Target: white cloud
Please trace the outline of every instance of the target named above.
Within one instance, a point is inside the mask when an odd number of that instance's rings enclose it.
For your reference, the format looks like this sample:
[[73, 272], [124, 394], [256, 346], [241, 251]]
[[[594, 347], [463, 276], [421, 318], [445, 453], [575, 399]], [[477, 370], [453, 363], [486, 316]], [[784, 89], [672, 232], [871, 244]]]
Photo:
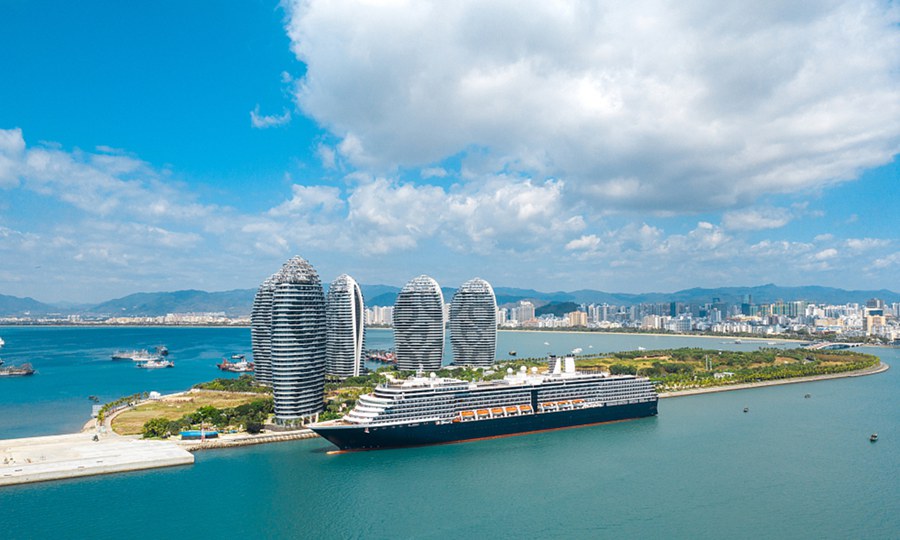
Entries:
[[872, 266], [877, 269], [881, 269], [890, 268], [895, 269], [900, 267], [900, 252], [895, 252], [888, 255], [879, 258], [873, 261]]
[[421, 174], [422, 179], [438, 178], [443, 178], [448, 175], [447, 171], [443, 168], [439, 167], [431, 167], [422, 169]]
[[281, 115], [262, 115], [260, 112], [260, 106], [257, 104], [255, 108], [250, 113], [251, 124], [253, 128], [262, 129], [286, 125], [291, 119], [291, 113], [286, 108]]
[[[396, 283], [399, 274], [427, 271], [455, 279], [471, 277], [472, 268], [488, 270], [493, 281], [502, 285], [566, 288], [590, 287], [617, 290], [673, 290], [693, 285], [774, 282], [817, 283], [848, 286], [861, 278], [877, 286], [890, 286], [897, 257], [894, 241], [874, 238], [843, 238], [824, 233], [807, 242], [772, 237], [750, 244], [745, 236], [706, 220], [685, 228], [681, 220], [633, 221], [622, 215], [598, 217], [589, 204], [574, 204], [567, 198], [568, 182], [560, 180], [537, 181], [516, 173], [484, 175], [471, 168], [463, 182], [420, 185], [389, 176], [374, 176], [357, 170], [346, 175], [340, 185], [305, 185], [293, 183], [282, 199], [261, 210], [245, 211], [203, 203], [169, 174], [124, 151], [103, 149], [101, 154], [64, 150], [58, 145], [26, 146], [20, 131], [0, 133], [14, 143], [3, 146], [16, 182], [4, 189], [20, 191], [11, 200], [28, 202], [31, 208], [0, 206], [0, 259], [6, 265], [0, 275], [0, 293], [49, 294], [55, 287], [57, 299], [89, 294], [91, 301], [142, 290], [170, 290], [187, 287], [214, 289], [250, 286], [270, 273], [286, 257], [297, 252], [313, 260], [324, 277], [350, 271], [371, 283]], [[43, 213], [23, 228], [22, 214]], [[871, 263], [861, 274], [861, 253]], [[67, 275], [65, 282], [51, 278], [63, 272]], [[789, 210], [795, 216], [806, 210], [800, 207]]]
[[306, 186], [295, 184], [292, 187], [292, 198], [269, 210], [268, 214], [275, 217], [295, 214], [310, 213], [318, 208], [326, 211], [332, 211], [345, 205], [338, 188], [326, 186]]
[[12, 186], [18, 184], [18, 171], [25, 148], [25, 142], [20, 128], [6, 130], [0, 129], [0, 188]]
[[722, 224], [726, 229], [735, 230], [757, 230], [774, 229], [782, 227], [791, 221], [792, 217], [791, 213], [788, 209], [782, 208], [766, 207], [768, 208], [751, 208], [740, 210], [728, 211], [723, 216]]
[[584, 250], [595, 250], [600, 244], [600, 238], [594, 234], [584, 235], [576, 239], [569, 241], [564, 248], [571, 251]]
[[317, 147], [317, 154], [324, 168], [328, 169], [332, 169], [336, 168], [336, 154], [333, 148], [325, 144], [319, 144]]
[[191, 194], [172, 187], [167, 180], [165, 173], [156, 170], [141, 160], [121, 153], [113, 154], [105, 153], [93, 154], [77, 150], [68, 152], [52, 146], [26, 147], [21, 130], [0, 130], [0, 174], [5, 170], [14, 171], [13, 179], [27, 189], [45, 196], [55, 197], [88, 213], [98, 215], [109, 215], [119, 212], [152, 220], [189, 220], [197, 218], [212, 218], [216, 211], [215, 206], [195, 204]]
[[337, 148], [353, 165], [389, 172], [395, 166], [427, 166], [451, 156], [474, 157], [490, 168], [479, 173], [519, 172], [565, 179], [572, 199], [587, 197], [594, 206], [613, 209], [696, 210], [748, 205], [765, 193], [791, 193], [857, 177], [860, 170], [889, 162], [900, 147], [900, 8], [873, 0], [794, 4], [787, 10], [781, 3], [721, 5], [704, 1], [635, 3], [580, 1], [565, 3], [502, 1], [489, 4], [473, 1], [324, 2], [290, 1], [287, 29], [295, 53], [309, 68], [297, 87], [297, 105], [342, 140]]
[[866, 251], [886, 247], [890, 245], [891, 241], [886, 239], [864, 238], [851, 238], [844, 241], [846, 247], [854, 251]]

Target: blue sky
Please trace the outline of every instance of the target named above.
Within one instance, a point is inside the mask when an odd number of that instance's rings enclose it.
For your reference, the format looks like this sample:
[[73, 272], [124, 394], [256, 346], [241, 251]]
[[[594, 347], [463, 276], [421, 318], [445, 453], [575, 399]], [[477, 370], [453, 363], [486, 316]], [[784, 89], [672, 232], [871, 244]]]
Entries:
[[898, 288], [900, 164], [900, 13], [892, 2], [839, 2], [721, 8], [708, 2], [638, 2], [628, 6], [599, 2], [345, 2], [159, 2], [151, 9], [120, 2], [58, 3], [10, 0], [0, 8], [0, 293], [56, 301], [97, 301], [138, 291], [252, 288], [294, 253], [309, 259], [327, 282], [345, 271], [365, 283], [400, 284], [423, 272], [452, 287], [478, 274], [497, 285], [553, 290], [670, 291], [690, 287], [820, 284], [848, 288]]

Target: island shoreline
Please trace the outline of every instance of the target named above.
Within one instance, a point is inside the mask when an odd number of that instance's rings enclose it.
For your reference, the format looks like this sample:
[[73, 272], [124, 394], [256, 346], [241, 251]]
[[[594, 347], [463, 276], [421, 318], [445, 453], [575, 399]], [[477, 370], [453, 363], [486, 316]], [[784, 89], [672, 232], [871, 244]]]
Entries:
[[889, 364], [880, 361], [877, 365], [867, 368], [839, 373], [825, 374], [755, 382], [687, 389], [670, 392], [659, 393], [659, 398], [663, 399], [697, 395], [750, 389], [771, 386], [802, 383], [872, 375], [884, 372], [891, 368]]

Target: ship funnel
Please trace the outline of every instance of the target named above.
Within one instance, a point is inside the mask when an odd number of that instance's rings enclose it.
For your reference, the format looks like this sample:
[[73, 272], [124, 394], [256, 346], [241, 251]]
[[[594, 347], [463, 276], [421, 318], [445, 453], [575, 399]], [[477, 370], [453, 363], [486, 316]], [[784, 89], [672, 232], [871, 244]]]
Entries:
[[575, 362], [574, 357], [568, 355], [565, 359], [565, 373], [575, 373]]
[[562, 359], [552, 355], [549, 358], [549, 369], [552, 374], [560, 374], [562, 371]]

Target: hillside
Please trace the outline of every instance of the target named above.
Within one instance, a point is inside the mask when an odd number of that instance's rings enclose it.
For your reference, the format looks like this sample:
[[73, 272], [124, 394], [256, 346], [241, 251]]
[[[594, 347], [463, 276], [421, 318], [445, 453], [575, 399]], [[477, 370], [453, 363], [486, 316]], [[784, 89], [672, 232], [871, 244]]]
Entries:
[[[785, 301], [802, 300], [818, 303], [841, 304], [852, 302], [863, 303], [874, 296], [889, 303], [900, 302], [900, 293], [888, 290], [847, 290], [820, 286], [782, 287], [772, 284], [749, 287], [695, 288], [668, 293], [612, 293], [587, 289], [572, 291], [543, 292], [531, 289], [495, 287], [498, 305], [510, 307], [520, 300], [529, 300], [538, 308], [547, 307], [538, 312], [570, 311], [577, 304], [604, 303], [615, 305], [631, 305], [640, 303], [677, 302], [704, 304], [718, 298], [723, 302], [733, 304], [740, 303], [746, 294], [751, 295], [754, 303], [769, 303], [780, 299]], [[42, 303], [32, 298], [22, 298], [0, 294], [0, 316], [6, 317], [78, 314], [92, 316], [160, 316], [168, 313], [203, 312], [222, 312], [231, 317], [249, 315], [256, 289], [237, 289], [229, 291], [209, 292], [198, 290], [138, 293], [92, 305]], [[367, 306], [393, 306], [400, 288], [386, 285], [361, 285]], [[451, 300], [457, 289], [446, 287], [442, 289], [446, 303]]]
[[228, 316], [249, 315], [256, 289], [238, 289], [223, 292], [209, 292], [197, 290], [187, 290], [171, 292], [138, 293], [98, 304], [86, 310], [89, 314], [113, 316], [160, 316], [169, 313], [204, 312], [223, 312]]

